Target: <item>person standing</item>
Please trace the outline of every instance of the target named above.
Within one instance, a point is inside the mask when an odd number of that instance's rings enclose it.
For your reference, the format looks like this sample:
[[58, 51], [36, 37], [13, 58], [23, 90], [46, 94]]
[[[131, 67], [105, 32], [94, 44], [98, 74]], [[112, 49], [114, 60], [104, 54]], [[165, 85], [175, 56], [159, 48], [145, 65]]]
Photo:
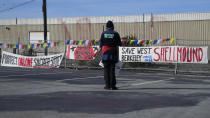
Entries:
[[118, 88], [116, 86], [115, 66], [115, 65], [118, 61], [118, 47], [122, 45], [121, 40], [119, 33], [114, 30], [114, 25], [112, 21], [108, 21], [106, 24], [106, 31], [105, 31], [101, 34], [100, 43], [100, 47], [102, 50], [102, 62], [104, 66], [104, 75], [105, 85], [104, 89], [111, 90], [117, 90]]

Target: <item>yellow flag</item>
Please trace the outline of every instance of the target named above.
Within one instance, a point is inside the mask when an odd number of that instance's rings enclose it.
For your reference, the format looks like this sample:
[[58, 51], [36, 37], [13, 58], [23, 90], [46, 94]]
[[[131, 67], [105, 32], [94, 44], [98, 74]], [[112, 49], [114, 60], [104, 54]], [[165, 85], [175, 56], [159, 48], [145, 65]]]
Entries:
[[153, 42], [153, 40], [149, 40], [149, 44], [152, 44]]
[[134, 40], [131, 40], [130, 43], [131, 46], [134, 42]]
[[59, 41], [59, 45], [62, 45], [63, 41]]
[[80, 47], [82, 44], [82, 40], [80, 40], [79, 43]]
[[16, 46], [16, 44], [13, 44], [12, 47], [15, 48]]
[[28, 49], [32, 48], [31, 47], [31, 44], [28, 44]]
[[96, 45], [98, 42], [97, 38], [94, 43]]
[[44, 43], [44, 48], [48, 47], [47, 46], [47, 43]]
[[175, 44], [175, 38], [171, 38], [170, 42], [171, 44]]

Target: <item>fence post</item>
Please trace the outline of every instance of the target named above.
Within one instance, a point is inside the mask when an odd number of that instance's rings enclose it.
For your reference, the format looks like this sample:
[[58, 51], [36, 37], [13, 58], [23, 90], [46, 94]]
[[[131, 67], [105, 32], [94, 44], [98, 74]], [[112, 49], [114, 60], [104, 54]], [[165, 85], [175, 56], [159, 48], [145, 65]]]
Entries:
[[[176, 77], [177, 71], [178, 61], [177, 63], [176, 61], [175, 66], [175, 72], [174, 73]], [[177, 41], [177, 39], [175, 39], [175, 46], [178, 46]]]
[[64, 41], [65, 46], [63, 47], [65, 47], [64, 51], [65, 49], [64, 54], [65, 60], [64, 61], [65, 65], [64, 63], [64, 67], [66, 70], [66, 55], [65, 57], [66, 53], [67, 44], [66, 41], [66, 30], [65, 33], [65, 43]]

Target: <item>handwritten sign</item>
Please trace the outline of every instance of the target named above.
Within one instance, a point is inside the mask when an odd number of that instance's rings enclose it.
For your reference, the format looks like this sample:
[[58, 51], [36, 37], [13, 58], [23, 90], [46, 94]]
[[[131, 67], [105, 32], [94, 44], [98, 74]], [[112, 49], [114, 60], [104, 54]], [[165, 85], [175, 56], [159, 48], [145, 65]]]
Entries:
[[201, 47], [197, 47], [179, 46], [161, 46], [157, 47], [120, 47], [119, 50], [119, 57], [120, 61], [125, 62], [155, 62], [174, 63], [208, 63], [208, 59], [207, 52], [208, 48], [207, 46]]
[[52, 55], [48, 56], [42, 56], [32, 57], [19, 55], [3, 51], [2, 53], [1, 66], [15, 67], [19, 67], [34, 68], [57, 68], [59, 67], [61, 62], [63, 58], [63, 53], [61, 54]]
[[99, 50], [99, 46], [82, 46], [72, 45], [68, 45], [67, 48], [66, 58], [68, 59], [81, 60], [93, 60], [94, 58], [95, 53]]

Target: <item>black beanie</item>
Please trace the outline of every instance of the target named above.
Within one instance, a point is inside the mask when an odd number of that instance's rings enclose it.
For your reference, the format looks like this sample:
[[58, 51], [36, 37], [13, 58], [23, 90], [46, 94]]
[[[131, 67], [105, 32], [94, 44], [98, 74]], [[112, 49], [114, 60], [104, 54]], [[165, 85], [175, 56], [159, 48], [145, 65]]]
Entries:
[[111, 28], [114, 29], [114, 25], [112, 21], [108, 21], [106, 25], [107, 28]]

